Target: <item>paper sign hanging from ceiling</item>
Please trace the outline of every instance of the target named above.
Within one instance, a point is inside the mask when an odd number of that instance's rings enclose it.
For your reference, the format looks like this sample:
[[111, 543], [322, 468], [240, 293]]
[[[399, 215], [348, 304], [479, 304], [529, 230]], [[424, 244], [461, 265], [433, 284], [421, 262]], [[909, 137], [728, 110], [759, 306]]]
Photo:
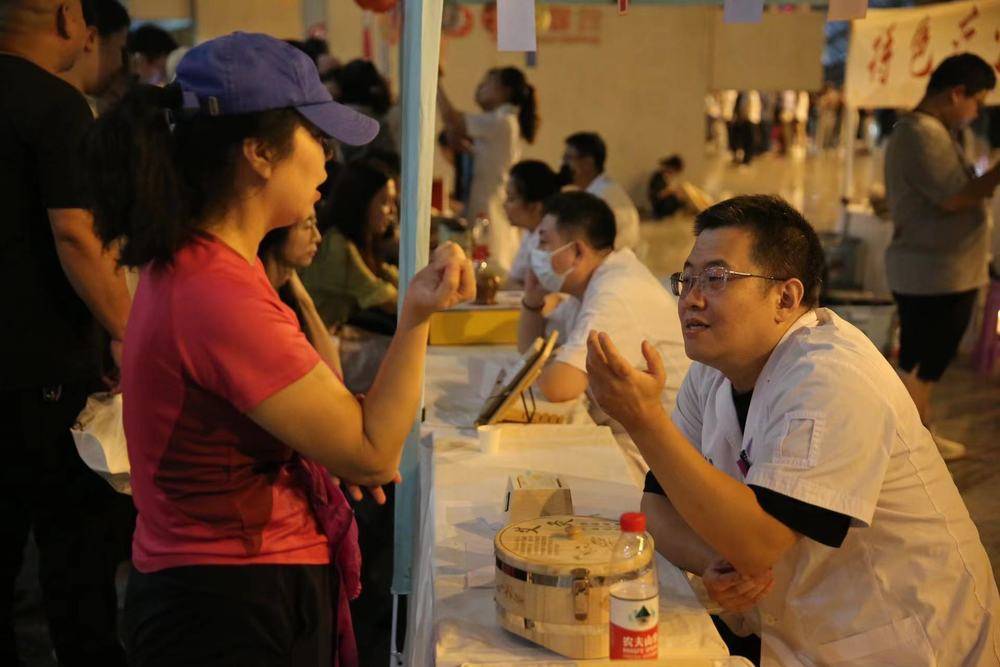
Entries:
[[724, 9], [724, 23], [758, 23], [762, 22], [763, 12], [764, 0], [725, 0]]
[[830, 0], [828, 10], [828, 21], [843, 21], [864, 18], [867, 12], [868, 0]]
[[537, 50], [535, 11], [535, 0], [497, 0], [498, 28], [498, 51], [510, 51], [529, 52]]

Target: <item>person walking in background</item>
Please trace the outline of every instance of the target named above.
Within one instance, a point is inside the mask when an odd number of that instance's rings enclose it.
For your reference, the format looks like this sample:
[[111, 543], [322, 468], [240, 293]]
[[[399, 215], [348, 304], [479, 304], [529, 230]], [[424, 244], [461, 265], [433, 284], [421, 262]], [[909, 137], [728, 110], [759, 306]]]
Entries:
[[[976, 55], [965, 53], [944, 59], [930, 76], [925, 96], [914, 110], [900, 119], [890, 136], [885, 157], [886, 194], [895, 229], [894, 237], [885, 254], [888, 280], [899, 309], [900, 329], [899, 371], [925, 425], [932, 426], [931, 399], [934, 388], [953, 359], [971, 317], [978, 290], [988, 282], [989, 234], [988, 202], [1000, 181], [1000, 163], [978, 178], [958, 143], [958, 133], [978, 116], [989, 92], [997, 85], [992, 66]], [[946, 461], [964, 456], [965, 446], [934, 433], [939, 450]]]
[[[80, 460], [70, 432], [90, 393], [103, 389], [102, 372], [115, 376], [116, 370], [102, 367], [102, 352], [119, 361], [130, 303], [124, 277], [95, 234], [81, 160], [83, 139], [94, 119], [82, 94], [58, 76], [72, 70], [90, 37], [79, 0], [6, 0], [0, 3], [0, 198], [6, 208], [0, 224], [0, 279], [9, 289], [0, 322], [0, 420], [5, 426], [4, 461], [0, 469], [0, 515], [5, 537], [0, 553], [0, 665], [20, 665], [12, 618], [13, 594], [29, 533], [33, 533], [39, 554], [39, 577], [49, 632], [60, 665], [125, 665], [118, 638], [114, 568], [127, 554], [115, 551], [117, 494]], [[112, 339], [110, 350], [101, 344], [100, 328]]]
[[534, 143], [539, 122], [535, 90], [521, 70], [513, 67], [490, 69], [477, 86], [475, 100], [482, 112], [466, 113], [458, 110], [439, 85], [438, 102], [451, 144], [456, 151], [472, 152], [472, 176], [465, 216], [470, 223], [478, 216], [484, 215], [490, 220], [490, 260], [504, 272], [509, 271], [520, 244], [520, 231], [510, 225], [503, 208], [504, 188], [509, 170], [521, 157], [521, 141]]

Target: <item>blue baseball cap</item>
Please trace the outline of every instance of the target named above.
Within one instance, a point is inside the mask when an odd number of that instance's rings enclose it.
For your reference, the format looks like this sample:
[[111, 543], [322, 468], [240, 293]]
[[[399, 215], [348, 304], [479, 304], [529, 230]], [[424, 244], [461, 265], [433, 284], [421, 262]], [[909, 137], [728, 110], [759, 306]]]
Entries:
[[377, 121], [335, 101], [321, 81], [314, 62], [303, 52], [279, 39], [263, 34], [235, 32], [229, 35], [207, 41], [189, 50], [177, 66], [176, 81], [183, 91], [185, 108], [216, 116], [254, 113], [285, 108], [294, 108], [325, 134], [349, 145], [363, 145], [373, 140], [380, 129]]

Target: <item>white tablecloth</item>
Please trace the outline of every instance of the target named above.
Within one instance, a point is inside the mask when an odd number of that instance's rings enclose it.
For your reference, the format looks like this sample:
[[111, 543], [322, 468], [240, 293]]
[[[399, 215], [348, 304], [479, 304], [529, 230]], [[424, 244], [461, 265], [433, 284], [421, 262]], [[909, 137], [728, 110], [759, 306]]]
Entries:
[[[514, 353], [508, 348], [430, 348], [427, 369], [427, 419], [420, 460], [421, 518], [406, 641], [406, 664], [415, 667], [490, 664], [564, 665], [577, 663], [509, 634], [497, 624], [493, 598], [493, 536], [503, 524], [501, 503], [509, 474], [527, 470], [556, 473], [571, 486], [575, 513], [617, 517], [621, 512], [637, 509], [642, 492], [630, 481], [627, 465], [609, 430], [603, 427], [538, 425], [505, 427], [499, 455], [480, 454], [473, 429], [454, 426], [470, 424], [483, 401], [468, 388], [468, 360], [472, 358], [510, 358]], [[661, 559], [661, 658], [674, 659], [659, 664], [708, 665], [745, 664], [729, 657], [725, 646], [682, 572]], [[589, 665], [605, 661], [583, 661]]]

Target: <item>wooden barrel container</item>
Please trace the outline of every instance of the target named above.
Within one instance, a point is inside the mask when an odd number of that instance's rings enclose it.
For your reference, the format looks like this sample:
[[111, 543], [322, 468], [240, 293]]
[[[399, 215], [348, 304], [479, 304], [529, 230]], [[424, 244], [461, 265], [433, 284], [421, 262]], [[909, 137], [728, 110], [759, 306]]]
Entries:
[[511, 524], [499, 531], [495, 539], [496, 569], [495, 599], [500, 623], [507, 630], [570, 658], [586, 659], [607, 657], [609, 653], [609, 586], [621, 580], [637, 577], [655, 564], [649, 550], [643, 558], [621, 564], [613, 572], [610, 563], [612, 550], [620, 535], [619, 522], [602, 518], [566, 515], [554, 515]]

